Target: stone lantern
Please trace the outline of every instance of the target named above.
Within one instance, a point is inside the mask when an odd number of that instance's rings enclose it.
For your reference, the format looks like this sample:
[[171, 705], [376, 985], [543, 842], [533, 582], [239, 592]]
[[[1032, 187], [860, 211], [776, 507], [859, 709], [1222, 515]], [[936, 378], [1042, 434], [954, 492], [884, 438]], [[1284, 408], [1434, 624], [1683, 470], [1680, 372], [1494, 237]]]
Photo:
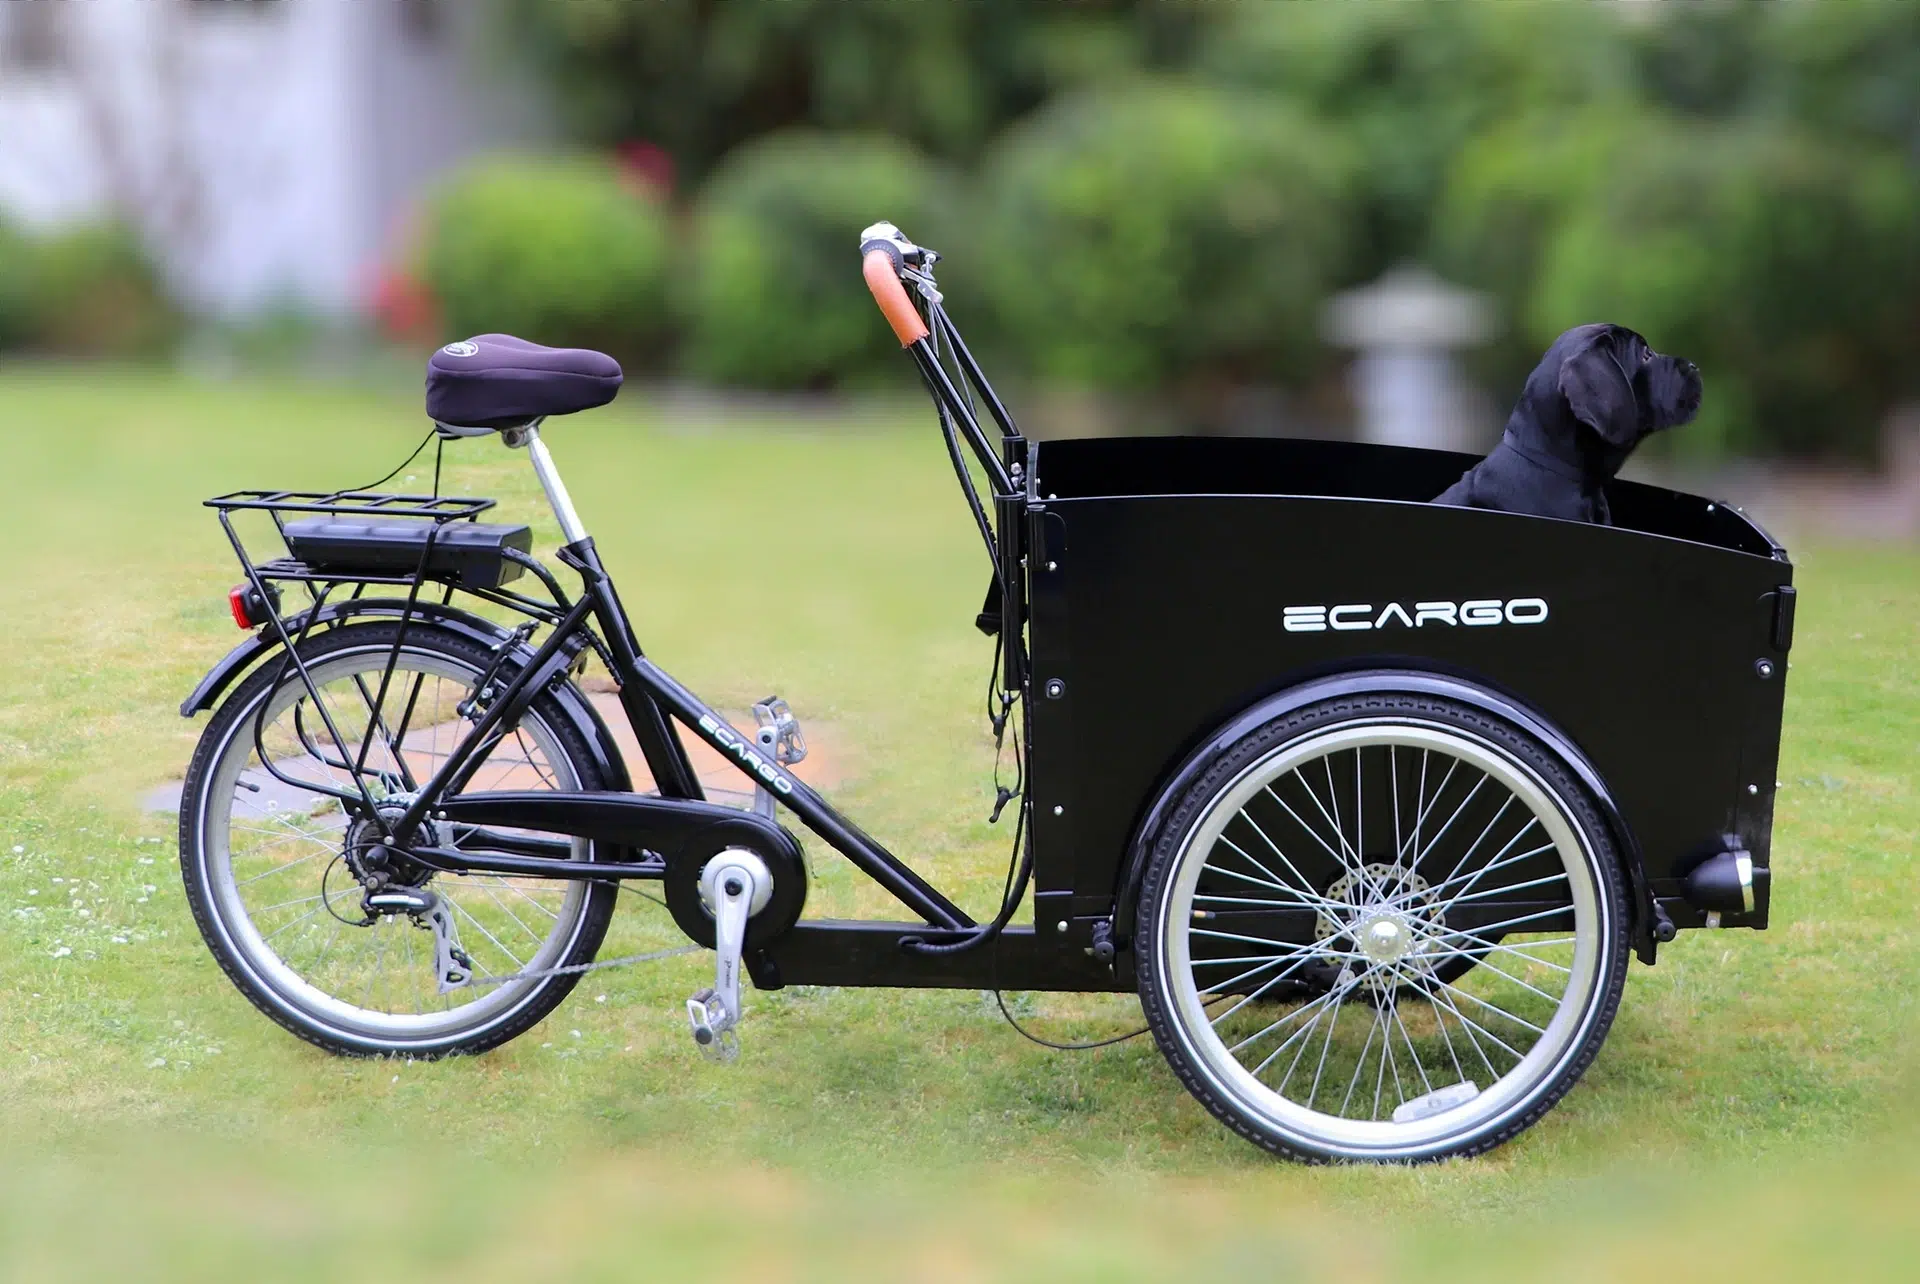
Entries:
[[1350, 371], [1360, 439], [1372, 443], [1475, 451], [1484, 448], [1493, 431], [1457, 372], [1453, 352], [1485, 343], [1494, 333], [1494, 310], [1486, 295], [1448, 284], [1424, 266], [1410, 264], [1394, 268], [1372, 284], [1336, 295], [1327, 306], [1325, 332], [1330, 342], [1358, 353]]

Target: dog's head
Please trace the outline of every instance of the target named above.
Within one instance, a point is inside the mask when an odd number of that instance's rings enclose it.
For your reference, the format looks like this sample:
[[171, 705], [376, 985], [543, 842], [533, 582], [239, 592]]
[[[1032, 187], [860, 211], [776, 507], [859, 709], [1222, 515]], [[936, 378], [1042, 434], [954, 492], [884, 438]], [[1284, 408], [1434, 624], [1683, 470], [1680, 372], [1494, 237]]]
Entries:
[[1580, 326], [1561, 335], [1549, 352], [1550, 361], [1557, 357], [1557, 370], [1553, 375], [1555, 393], [1563, 398], [1573, 418], [1596, 433], [1607, 448], [1605, 454], [1623, 459], [1647, 435], [1691, 421], [1699, 408], [1703, 386], [1697, 369], [1690, 361], [1656, 352], [1637, 332], [1615, 324]]

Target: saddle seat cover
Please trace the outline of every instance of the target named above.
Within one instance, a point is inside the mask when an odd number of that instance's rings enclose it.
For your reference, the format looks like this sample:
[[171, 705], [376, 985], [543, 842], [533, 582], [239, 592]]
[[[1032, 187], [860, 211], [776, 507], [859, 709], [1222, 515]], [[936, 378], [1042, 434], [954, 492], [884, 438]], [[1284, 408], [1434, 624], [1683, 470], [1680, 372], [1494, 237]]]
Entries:
[[618, 363], [608, 355], [587, 349], [545, 347], [507, 334], [484, 334], [443, 346], [429, 359], [426, 383], [426, 412], [435, 422], [455, 427], [502, 428], [544, 416], [562, 415], [607, 404], [615, 398], [624, 377]]

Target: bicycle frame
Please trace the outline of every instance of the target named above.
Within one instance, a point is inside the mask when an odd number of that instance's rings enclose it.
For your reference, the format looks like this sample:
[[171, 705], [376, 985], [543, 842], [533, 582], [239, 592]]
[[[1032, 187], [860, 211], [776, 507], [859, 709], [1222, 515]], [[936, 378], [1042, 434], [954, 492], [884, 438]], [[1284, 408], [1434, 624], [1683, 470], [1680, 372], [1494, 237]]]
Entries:
[[[744, 959], [761, 989], [789, 983], [1084, 990], [1123, 988], [1110, 968], [1027, 927], [990, 926], [978, 948], [956, 953], [915, 953], [903, 947], [910, 940], [961, 940], [982, 931], [977, 921], [644, 654], [621, 600], [534, 421], [500, 433], [508, 447], [525, 448], [565, 540], [556, 556], [582, 580], [580, 597], [570, 601], [535, 559], [509, 554], [543, 579], [555, 605], [540, 611], [515, 594], [507, 604], [550, 625], [549, 632], [396, 818], [380, 812], [359, 770], [353, 772], [361, 806], [394, 846], [437, 871], [578, 880], [584, 871], [560, 842], [482, 831], [488, 851], [412, 843], [428, 820], [509, 826], [645, 849], [714, 822], [760, 827], [791, 844], [777, 824], [708, 802], [673, 723], [705, 742], [920, 919], [916, 922], [803, 920]], [[939, 304], [937, 291], [924, 291], [931, 335], [907, 346], [933, 396], [949, 454], [994, 565], [1005, 689], [1025, 695], [1027, 670], [1024, 644], [1027, 444]], [[508, 733], [536, 694], [568, 671], [588, 644], [598, 651], [618, 685], [619, 699], [660, 796], [605, 792], [458, 793], [500, 737]], [[432, 533], [415, 576], [385, 579], [269, 573], [251, 563], [223, 508], [220, 518], [254, 589], [266, 598], [268, 579], [380, 582], [409, 585], [393, 656], [372, 709], [381, 707], [409, 622], [426, 620], [419, 601]], [[344, 760], [354, 757], [324, 709], [295, 647], [314, 620], [311, 611], [297, 628], [270, 608], [272, 636], [283, 646], [282, 673], [298, 671]], [[666, 863], [651, 858], [635, 862], [592, 862], [592, 878], [661, 879]], [[938, 349], [946, 341], [959, 378], [979, 394], [1001, 432], [996, 450]], [[988, 520], [960, 449], [962, 438], [990, 481], [993, 512]], [[477, 509], [434, 518], [436, 522], [474, 516]]]

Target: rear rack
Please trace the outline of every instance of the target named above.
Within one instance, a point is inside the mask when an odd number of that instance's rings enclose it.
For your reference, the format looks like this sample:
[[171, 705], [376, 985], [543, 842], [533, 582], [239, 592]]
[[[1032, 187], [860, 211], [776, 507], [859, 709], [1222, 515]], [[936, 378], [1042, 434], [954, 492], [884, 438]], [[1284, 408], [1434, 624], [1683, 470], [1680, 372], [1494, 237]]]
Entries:
[[364, 491], [306, 492], [279, 490], [242, 490], [205, 500], [203, 505], [225, 512], [248, 510], [429, 519], [439, 523], [472, 518], [496, 506], [493, 499], [380, 493]]
[[[548, 569], [525, 549], [526, 527], [518, 527], [519, 539], [467, 540], [456, 536], [486, 530], [475, 519], [497, 506], [495, 499], [345, 490], [326, 492], [245, 488], [203, 501], [214, 510], [250, 584], [262, 595], [277, 632], [285, 627], [276, 596], [265, 593], [268, 580], [303, 585], [315, 611], [338, 589], [347, 585], [355, 599], [373, 585], [405, 589], [409, 612], [428, 584], [440, 585], [442, 606], [459, 590], [546, 624], [554, 624], [574, 603]], [[266, 512], [290, 556], [254, 561], [232, 522], [235, 512]], [[325, 515], [353, 522], [357, 529], [340, 532], [305, 532], [300, 529], [313, 523], [289, 520], [299, 515]], [[530, 572], [547, 592], [546, 601], [502, 587], [521, 571]], [[331, 548], [321, 549], [310, 535], [337, 535]], [[351, 545], [358, 540], [374, 555], [356, 559]], [[404, 526], [414, 520], [417, 535], [435, 534], [432, 541], [405, 533]], [[474, 523], [469, 527], [440, 532], [451, 523]], [[407, 556], [392, 556], [395, 548], [405, 548]]]

